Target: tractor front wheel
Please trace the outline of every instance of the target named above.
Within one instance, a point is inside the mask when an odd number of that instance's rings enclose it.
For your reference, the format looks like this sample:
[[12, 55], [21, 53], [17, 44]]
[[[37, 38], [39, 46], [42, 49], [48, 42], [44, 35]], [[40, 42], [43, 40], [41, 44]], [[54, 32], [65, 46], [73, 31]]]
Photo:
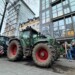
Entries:
[[47, 44], [40, 43], [36, 45], [33, 50], [32, 55], [33, 60], [35, 64], [41, 67], [47, 67], [51, 65], [52, 61], [52, 54], [50, 48], [48, 48]]
[[14, 61], [22, 59], [23, 55], [22, 50], [22, 48], [19, 41], [17, 40], [12, 40], [9, 44], [7, 52], [7, 56], [10, 61]]

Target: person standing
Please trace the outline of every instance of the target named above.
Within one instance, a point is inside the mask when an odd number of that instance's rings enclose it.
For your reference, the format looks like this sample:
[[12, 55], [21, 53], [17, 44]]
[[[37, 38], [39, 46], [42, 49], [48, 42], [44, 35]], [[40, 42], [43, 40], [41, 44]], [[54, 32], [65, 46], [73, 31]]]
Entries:
[[75, 59], [75, 39], [73, 39], [71, 43], [72, 47], [71, 45], [71, 51], [73, 59]]
[[65, 43], [65, 51], [67, 59], [72, 60], [73, 58], [72, 57], [71, 48], [71, 44], [68, 44], [66, 41]]
[[72, 60], [73, 60], [72, 56], [72, 52], [70, 51], [72, 51], [71, 46], [71, 44], [68, 44], [67, 47], [67, 59]]

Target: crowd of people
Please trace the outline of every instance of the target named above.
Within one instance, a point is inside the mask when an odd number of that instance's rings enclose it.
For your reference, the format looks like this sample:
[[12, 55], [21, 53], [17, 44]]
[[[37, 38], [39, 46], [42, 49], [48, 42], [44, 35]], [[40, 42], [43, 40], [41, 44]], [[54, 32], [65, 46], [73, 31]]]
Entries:
[[67, 59], [71, 60], [75, 60], [75, 39], [73, 39], [70, 44], [68, 42], [64, 42], [61, 46], [61, 50], [60, 48], [61, 54], [63, 54], [63, 57], [64, 55]]

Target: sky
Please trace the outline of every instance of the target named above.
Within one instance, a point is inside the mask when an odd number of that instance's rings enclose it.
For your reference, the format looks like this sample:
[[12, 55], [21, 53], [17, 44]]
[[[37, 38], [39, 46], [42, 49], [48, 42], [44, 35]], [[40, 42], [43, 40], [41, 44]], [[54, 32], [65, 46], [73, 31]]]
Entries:
[[24, 0], [28, 5], [34, 12], [36, 15], [37, 16], [39, 16], [39, 0]]

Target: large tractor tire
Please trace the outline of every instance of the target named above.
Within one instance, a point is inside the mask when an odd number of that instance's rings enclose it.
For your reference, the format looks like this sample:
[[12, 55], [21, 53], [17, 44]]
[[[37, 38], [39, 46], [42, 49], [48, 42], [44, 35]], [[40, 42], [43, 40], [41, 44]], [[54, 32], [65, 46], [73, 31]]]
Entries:
[[47, 45], [47, 44], [40, 43], [38, 44], [37, 44], [34, 48], [32, 52], [32, 56], [34, 63], [38, 66], [43, 67], [47, 67], [51, 66], [52, 62], [52, 54], [50, 49]]
[[7, 52], [7, 56], [10, 61], [14, 61], [21, 60], [23, 57], [23, 53], [21, 45], [19, 41], [17, 40], [12, 40], [9, 44]]

